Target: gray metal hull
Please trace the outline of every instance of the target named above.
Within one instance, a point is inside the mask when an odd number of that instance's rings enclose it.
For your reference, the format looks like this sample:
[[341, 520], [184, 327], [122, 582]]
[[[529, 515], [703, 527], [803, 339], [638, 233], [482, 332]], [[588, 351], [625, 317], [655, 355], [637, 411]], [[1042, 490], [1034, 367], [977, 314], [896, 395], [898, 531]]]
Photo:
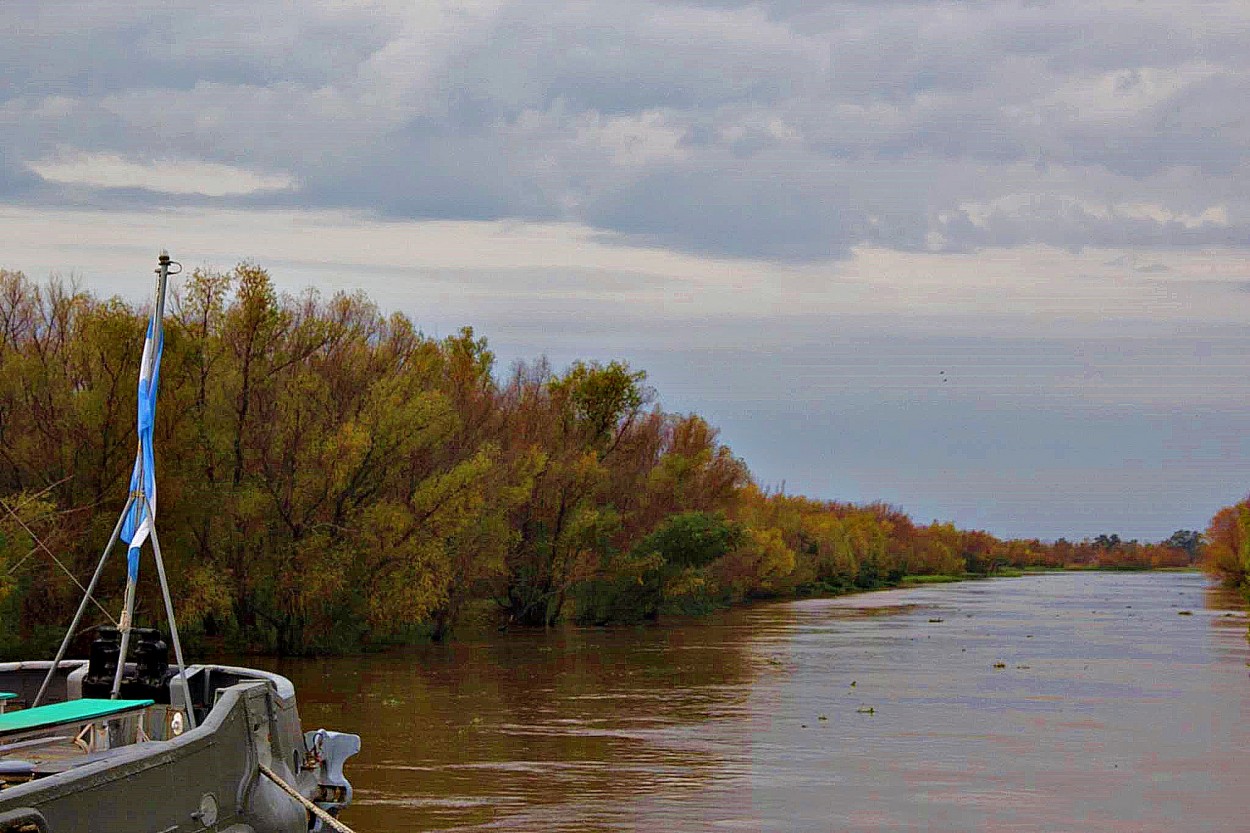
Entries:
[[[258, 772], [262, 763], [305, 796], [333, 810], [350, 800], [350, 788], [341, 777], [341, 759], [336, 766], [308, 766], [306, 737], [301, 730], [294, 689], [285, 678], [265, 672], [224, 666], [193, 666], [188, 675], [201, 683], [194, 699], [204, 698], [206, 711], [199, 726], [172, 739], [140, 743], [111, 750], [103, 759], [0, 790], [0, 833], [21, 829], [22, 820], [49, 833], [179, 833], [209, 830], [236, 833], [301, 833], [321, 828], [298, 803]], [[24, 697], [48, 669], [49, 663], [0, 664], [0, 688], [18, 689]], [[66, 691], [66, 679], [79, 664], [63, 663], [57, 674], [62, 693]]]

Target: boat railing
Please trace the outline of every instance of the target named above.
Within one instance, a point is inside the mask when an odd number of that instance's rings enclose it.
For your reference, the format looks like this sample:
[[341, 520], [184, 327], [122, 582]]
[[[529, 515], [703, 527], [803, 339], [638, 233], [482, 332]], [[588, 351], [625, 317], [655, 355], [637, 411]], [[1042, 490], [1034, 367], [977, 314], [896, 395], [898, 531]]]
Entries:
[[[169, 741], [179, 737], [195, 725], [203, 724], [221, 703], [224, 694], [243, 684], [265, 684], [273, 705], [270, 716], [299, 733], [293, 686], [285, 677], [268, 672], [232, 666], [209, 664], [191, 666], [185, 671], [188, 685], [184, 688], [180, 680], [169, 679], [163, 697], [127, 703], [126, 709], [114, 707], [122, 701], [100, 700], [83, 695], [83, 681], [89, 668], [84, 661], [63, 661], [55, 671], [45, 704], [30, 709], [31, 697], [48, 674], [50, 663], [40, 662], [0, 664], [0, 690], [16, 689], [6, 701], [16, 707], [0, 719], [13, 724], [9, 731], [0, 731], [0, 760], [21, 750], [28, 756], [40, 746], [37, 756], [60, 759], [49, 772], [89, 763], [92, 755], [114, 748], [152, 741]], [[191, 694], [192, 702], [187, 704], [184, 691]]]
[[[173, 756], [224, 739], [221, 733], [228, 730], [230, 735], [238, 735], [240, 740], [248, 738], [241, 748], [251, 760], [253, 769], [257, 760], [273, 759], [271, 745], [277, 738], [270, 738], [267, 726], [262, 725], [256, 734], [249, 730], [253, 716], [263, 716], [267, 710], [262, 704], [268, 698], [258, 680], [237, 684], [223, 691], [219, 698], [218, 707], [208, 713], [204, 722], [195, 728], [160, 743], [160, 748]], [[28, 783], [11, 784], [0, 793], [3, 799], [13, 800], [36, 784], [49, 788], [61, 778], [73, 777], [80, 778], [96, 773], [108, 781], [123, 780], [134, 766], [145, 768], [154, 748], [150, 741], [119, 746], [106, 750], [98, 750], [99, 754], [80, 754], [69, 767], [52, 766]], [[239, 763], [245, 770], [246, 762]], [[236, 741], [232, 746], [240, 748]]]

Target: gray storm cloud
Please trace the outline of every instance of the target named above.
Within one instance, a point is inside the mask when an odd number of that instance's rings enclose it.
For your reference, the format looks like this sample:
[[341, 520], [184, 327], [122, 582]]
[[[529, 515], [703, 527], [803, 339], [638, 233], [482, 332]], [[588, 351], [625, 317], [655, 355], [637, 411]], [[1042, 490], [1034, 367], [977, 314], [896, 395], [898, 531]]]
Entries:
[[1241, 2], [1089, 4], [1076, 2], [676, 3], [627, 1], [566, 3], [309, 3], [287, 8], [226, 1], [203, 7], [116, 2], [6, 3], [0, 10], [6, 41], [0, 103], [0, 200], [132, 202], [160, 179], [138, 176], [130, 189], [85, 172], [81, 183], [39, 177], [56, 160], [123, 160], [113, 166], [219, 164], [257, 181], [290, 180], [296, 187], [204, 196], [205, 203], [359, 209], [399, 218], [559, 220], [586, 224], [608, 235], [704, 253], [801, 260], [844, 256], [857, 243], [935, 252], [1038, 242], [1065, 246], [1250, 246], [1250, 8]]

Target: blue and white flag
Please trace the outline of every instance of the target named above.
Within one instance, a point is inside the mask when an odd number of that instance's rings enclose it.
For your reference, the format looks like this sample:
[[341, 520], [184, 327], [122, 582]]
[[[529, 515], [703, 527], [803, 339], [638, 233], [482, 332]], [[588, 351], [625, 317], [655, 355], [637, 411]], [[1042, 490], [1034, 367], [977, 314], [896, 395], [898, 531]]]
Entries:
[[163, 348], [163, 327], [159, 317], [163, 304], [158, 296], [156, 307], [148, 325], [138, 383], [138, 450], [129, 490], [135, 499], [126, 517], [120, 535], [129, 544], [128, 557], [128, 579], [135, 580], [138, 570], [140, 547], [150, 534], [154, 518], [148, 516], [148, 506], [155, 513], [157, 499], [153, 447], [153, 437], [161, 355]]

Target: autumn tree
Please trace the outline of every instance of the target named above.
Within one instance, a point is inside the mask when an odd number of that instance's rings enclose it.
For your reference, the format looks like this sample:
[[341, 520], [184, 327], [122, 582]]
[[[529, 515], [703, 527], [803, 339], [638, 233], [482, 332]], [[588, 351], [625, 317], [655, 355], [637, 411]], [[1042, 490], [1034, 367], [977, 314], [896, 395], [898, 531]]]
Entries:
[[512, 524], [518, 535], [507, 552], [507, 580], [500, 600], [514, 622], [525, 625], [550, 625], [559, 619], [570, 591], [578, 581], [591, 577], [598, 561], [610, 551], [611, 541], [621, 521], [617, 508], [602, 497], [616, 453], [651, 395], [643, 386], [645, 374], [630, 370], [626, 363], [574, 363], [563, 375], [557, 375], [543, 362], [531, 366], [517, 365], [506, 393], [512, 453], [534, 462], [531, 495], [513, 511]]
[[1247, 588], [1250, 575], [1250, 498], [1233, 505], [1220, 509], [1212, 519], [1206, 531], [1205, 567], [1218, 576], [1229, 586]]
[[1182, 529], [1173, 533], [1166, 541], [1162, 542], [1164, 546], [1185, 551], [1189, 563], [1196, 563], [1201, 556], [1205, 541], [1203, 534], [1199, 531]]

